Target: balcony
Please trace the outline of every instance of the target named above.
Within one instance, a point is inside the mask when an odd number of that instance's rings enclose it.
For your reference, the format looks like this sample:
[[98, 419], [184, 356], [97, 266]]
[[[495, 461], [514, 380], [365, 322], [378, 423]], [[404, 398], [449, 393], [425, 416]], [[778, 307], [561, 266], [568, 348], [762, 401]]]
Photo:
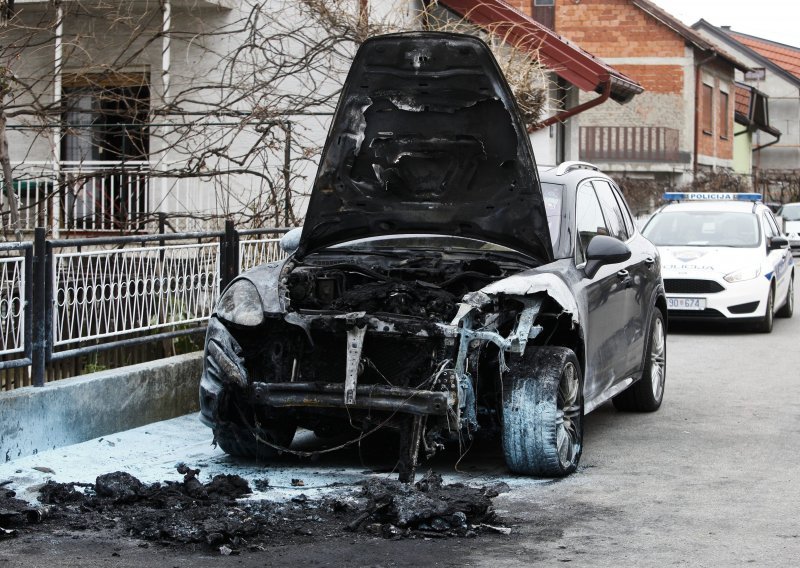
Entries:
[[580, 159], [597, 162], [648, 162], [652, 163], [677, 162], [683, 163], [689, 161], [688, 153], [679, 151], [679, 130], [663, 127], [590, 126], [580, 128]]
[[[146, 161], [118, 163], [112, 162], [72, 162], [62, 161], [56, 171], [49, 162], [12, 163], [14, 174], [13, 186], [17, 194], [21, 229], [27, 232], [38, 226], [56, 228], [69, 234], [126, 233], [156, 232], [165, 218], [172, 232], [218, 229], [237, 207], [241, 213], [243, 203], [251, 203], [264, 190], [252, 182], [258, 176], [230, 174], [213, 179], [175, 176], [168, 167], [159, 171]], [[219, 194], [235, 196], [234, 205], [226, 208]], [[8, 212], [4, 210], [2, 222], [5, 229], [10, 229]]]

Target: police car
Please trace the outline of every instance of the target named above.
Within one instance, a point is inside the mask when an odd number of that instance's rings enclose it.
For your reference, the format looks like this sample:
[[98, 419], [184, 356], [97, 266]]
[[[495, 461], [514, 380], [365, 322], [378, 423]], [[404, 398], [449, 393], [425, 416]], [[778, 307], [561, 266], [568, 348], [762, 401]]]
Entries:
[[669, 317], [675, 319], [732, 320], [752, 322], [758, 331], [769, 333], [772, 329], [774, 316], [791, 318], [793, 310], [794, 261], [788, 245], [771, 210], [761, 202], [760, 193], [678, 193], [664, 193], [664, 200], [671, 202], [656, 211], [641, 233], [659, 248], [664, 282], [667, 295]]
[[791, 250], [795, 256], [800, 255], [800, 203], [787, 203], [782, 206], [778, 212], [778, 216], [781, 218], [783, 226], [783, 233], [788, 239]]

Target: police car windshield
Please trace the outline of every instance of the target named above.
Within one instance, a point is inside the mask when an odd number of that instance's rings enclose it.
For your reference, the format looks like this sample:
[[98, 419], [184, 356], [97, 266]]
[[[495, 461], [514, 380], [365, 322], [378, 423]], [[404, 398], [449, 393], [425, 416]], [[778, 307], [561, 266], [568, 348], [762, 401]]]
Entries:
[[760, 242], [760, 233], [756, 216], [749, 213], [698, 211], [666, 211], [654, 216], [643, 230], [643, 235], [657, 246], [703, 246], [710, 247], [717, 246], [745, 248], [758, 246]]

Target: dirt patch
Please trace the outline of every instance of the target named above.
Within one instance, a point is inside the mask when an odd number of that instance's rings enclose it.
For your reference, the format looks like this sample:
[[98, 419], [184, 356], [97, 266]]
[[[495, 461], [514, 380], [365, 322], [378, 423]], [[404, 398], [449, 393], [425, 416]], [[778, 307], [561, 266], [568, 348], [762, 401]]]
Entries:
[[[477, 488], [458, 483], [446, 485], [439, 475], [430, 473], [413, 486], [386, 479], [370, 479], [353, 486], [343, 486], [334, 495], [312, 500], [301, 494], [287, 502], [246, 499], [251, 492], [248, 482], [237, 475], [218, 475], [205, 484], [198, 479], [200, 470], [181, 465], [177, 469], [184, 479], [147, 485], [128, 473], [116, 472], [99, 476], [94, 484], [59, 483], [49, 482], [40, 488], [40, 508], [15, 498], [11, 490], [0, 494], [0, 520], [5, 519], [7, 526], [0, 522], [0, 527], [21, 531], [52, 532], [64, 530], [113, 534], [165, 545], [217, 550], [224, 554], [262, 550], [271, 546], [307, 542], [321, 538], [343, 538], [357, 533], [390, 539], [419, 538], [475, 537], [483, 533], [503, 531], [493, 510], [492, 499], [509, 488], [506, 484]], [[268, 490], [268, 483], [262, 483], [260, 488]]]

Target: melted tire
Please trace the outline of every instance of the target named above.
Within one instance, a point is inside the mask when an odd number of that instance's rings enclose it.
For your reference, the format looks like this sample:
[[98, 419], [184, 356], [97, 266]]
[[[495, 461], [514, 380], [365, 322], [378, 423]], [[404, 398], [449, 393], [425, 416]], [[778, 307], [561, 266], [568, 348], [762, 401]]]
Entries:
[[[612, 399], [614, 405], [617, 410], [632, 412], [653, 412], [659, 409], [663, 400], [666, 370], [666, 326], [663, 315], [657, 308], [654, 313], [649, 336], [646, 346], [646, 356], [642, 376], [639, 380], [624, 391]], [[663, 351], [664, 365], [660, 391], [658, 395], [654, 392], [653, 383], [654, 379], [653, 356], [653, 346], [655, 339], [654, 334], [660, 322], [664, 344]]]
[[[579, 362], [573, 351], [562, 347], [529, 347], [523, 356], [508, 357], [510, 368], [503, 380], [503, 417], [502, 436], [505, 459], [510, 470], [516, 473], [544, 477], [562, 477], [574, 472], [578, 465], [583, 445], [583, 384]], [[566, 465], [559, 455], [559, 386], [567, 366], [573, 366], [577, 379], [577, 403], [578, 411], [574, 423], [577, 439], [576, 447]]]
[[231, 424], [219, 425], [214, 428], [215, 443], [227, 454], [236, 457], [262, 461], [274, 458], [280, 454], [279, 450], [259, 441], [256, 436], [278, 446], [287, 447], [291, 444], [296, 428], [288, 426], [279, 430], [257, 431]]

